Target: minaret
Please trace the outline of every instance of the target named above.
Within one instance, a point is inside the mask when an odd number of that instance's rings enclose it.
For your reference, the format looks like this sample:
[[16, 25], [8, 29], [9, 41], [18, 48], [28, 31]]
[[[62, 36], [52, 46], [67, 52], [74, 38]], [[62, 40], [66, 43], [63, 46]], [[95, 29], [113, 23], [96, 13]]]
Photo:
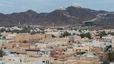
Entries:
[[20, 23], [19, 21], [19, 25], [20, 27]]
[[112, 51], [114, 47], [114, 38], [113, 36], [111, 44], [112, 46]]
[[54, 23], [52, 23], [52, 27], [54, 28]]

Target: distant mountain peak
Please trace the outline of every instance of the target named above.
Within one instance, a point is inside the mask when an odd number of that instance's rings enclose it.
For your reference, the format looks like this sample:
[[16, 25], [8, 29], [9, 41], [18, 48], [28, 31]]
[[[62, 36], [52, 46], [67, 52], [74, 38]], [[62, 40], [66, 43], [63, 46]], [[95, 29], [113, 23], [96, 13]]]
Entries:
[[31, 9], [30, 9], [25, 12], [30, 13], [32, 13], [39, 14]]
[[57, 10], [68, 10], [64, 7], [60, 7], [62, 8], [56, 9]]
[[81, 8], [83, 7], [80, 6], [68, 6], [70, 7]]
[[27, 12], [35, 12], [31, 9], [28, 9]]

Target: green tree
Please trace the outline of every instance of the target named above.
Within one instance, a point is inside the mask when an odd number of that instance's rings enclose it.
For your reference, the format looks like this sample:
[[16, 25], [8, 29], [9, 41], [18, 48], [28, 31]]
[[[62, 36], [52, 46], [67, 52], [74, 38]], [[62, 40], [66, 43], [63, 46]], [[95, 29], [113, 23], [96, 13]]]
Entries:
[[105, 52], [112, 48], [112, 46], [110, 45], [108, 46], [106, 46]]
[[103, 61], [103, 63], [101, 64], [109, 64], [109, 62], [107, 61]]
[[84, 35], [86, 34], [82, 33], [78, 36], [82, 36], [80, 37], [83, 38], [86, 36]]
[[85, 22], [85, 25], [88, 26], [93, 26], [94, 25], [93, 22]]
[[66, 31], [62, 34], [61, 34], [63, 37], [72, 35]]
[[84, 35], [90, 39], [91, 39], [91, 34], [89, 32]]
[[25, 40], [21, 43], [27, 43], [29, 41]]
[[57, 28], [57, 30], [63, 30], [63, 28]]
[[81, 38], [87, 37], [87, 38], [91, 39], [91, 34], [89, 32], [85, 34], [83, 33], [82, 33], [78, 36], [81, 36]]
[[103, 31], [101, 32], [97, 35], [101, 37], [99, 38], [101, 38], [106, 35], [107, 35], [105, 31]]
[[16, 29], [10, 32], [14, 33], [20, 33], [20, 30], [16, 30]]
[[110, 62], [113, 61], [114, 61], [114, 51], [110, 51], [107, 53], [108, 59]]
[[0, 57], [3, 57], [5, 54], [5, 52], [1, 50], [0, 51]]
[[76, 35], [74, 32], [73, 35]]
[[6, 28], [2, 28], [0, 31], [1, 32], [7, 31], [4, 29]]

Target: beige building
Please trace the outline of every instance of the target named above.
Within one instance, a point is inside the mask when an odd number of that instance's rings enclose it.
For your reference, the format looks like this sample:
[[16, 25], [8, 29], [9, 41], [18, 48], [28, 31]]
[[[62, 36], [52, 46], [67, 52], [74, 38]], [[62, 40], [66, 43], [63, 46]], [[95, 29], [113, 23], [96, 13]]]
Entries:
[[26, 49], [26, 54], [32, 57], [37, 57], [46, 56], [44, 55], [49, 56], [50, 56], [50, 51], [45, 49]]
[[26, 33], [21, 33], [23, 34], [19, 33], [21, 34], [17, 34], [15, 38], [12, 39], [17, 42], [21, 42], [25, 40], [28, 41], [29, 41], [30, 37], [29, 38], [30, 34]]
[[73, 49], [74, 49], [74, 53], [80, 52], [84, 52], [89, 53], [91, 50], [92, 49], [88, 46], [83, 46], [77, 47], [79, 46], [74, 46]]
[[52, 46], [58, 46], [67, 45], [67, 42], [61, 41], [52, 41], [54, 42], [50, 42], [48, 43]]
[[50, 64], [50, 58], [48, 57], [41, 57], [37, 58], [33, 57], [26, 57], [24, 60], [24, 64]]
[[84, 56], [83, 57], [79, 57], [78, 64], [99, 64], [99, 59], [94, 57], [90, 57]]
[[38, 41], [40, 39], [48, 38], [52, 38], [52, 34], [36, 34], [32, 35], [28, 33], [20, 33], [15, 36], [17, 37], [12, 38], [13, 41], [18, 42], [23, 42], [24, 40], [28, 41], [37, 40]]
[[34, 57], [30, 57], [23, 55], [25, 56], [19, 56], [21, 55], [17, 56], [4, 56], [2, 61], [3, 63], [4, 64], [50, 64], [50, 62], [49, 57], [37, 57], [39, 58]]
[[77, 56], [75, 57], [71, 57], [61, 58], [57, 60], [53, 60], [53, 64], [99, 64], [99, 59], [97, 57], [93, 57], [83, 56]]
[[21, 64], [22, 63], [22, 59], [20, 57], [16, 57], [15, 55], [15, 57], [11, 56], [4, 56], [2, 61], [3, 63], [4, 64]]
[[42, 43], [37, 43], [35, 44], [36, 48], [45, 49], [49, 48], [50, 46], [50, 44]]

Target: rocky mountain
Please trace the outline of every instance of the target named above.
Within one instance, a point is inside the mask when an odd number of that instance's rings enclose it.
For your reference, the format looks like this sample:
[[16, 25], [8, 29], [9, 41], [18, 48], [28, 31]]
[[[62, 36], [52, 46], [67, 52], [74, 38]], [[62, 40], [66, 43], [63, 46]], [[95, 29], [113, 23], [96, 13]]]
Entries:
[[96, 24], [105, 25], [109, 24], [110, 25], [114, 25], [114, 13], [108, 13], [104, 14], [101, 14], [97, 15], [97, 16], [96, 20], [92, 21]]
[[[22, 24], [20, 25], [26, 24], [31, 25], [29, 24], [40, 25], [44, 25], [49, 26], [53, 24], [57, 26], [68, 25], [76, 24], [81, 23], [85, 21], [91, 20], [96, 18], [98, 14], [104, 14], [108, 12], [106, 11], [101, 11], [103, 10], [99, 11], [93, 10], [85, 8], [84, 8], [77, 6], [69, 6], [71, 7], [57, 9], [49, 13], [38, 13], [32, 10], [29, 10], [24, 12], [16, 13], [8, 14], [4, 14], [0, 13], [0, 25], [4, 25], [6, 26], [13, 25], [17, 25]], [[112, 16], [114, 15], [110, 15], [107, 17], [111, 17], [108, 19], [112, 20], [111, 19], [113, 20], [114, 18], [112, 19]], [[98, 22], [100, 21], [96, 21], [94, 22]]]

